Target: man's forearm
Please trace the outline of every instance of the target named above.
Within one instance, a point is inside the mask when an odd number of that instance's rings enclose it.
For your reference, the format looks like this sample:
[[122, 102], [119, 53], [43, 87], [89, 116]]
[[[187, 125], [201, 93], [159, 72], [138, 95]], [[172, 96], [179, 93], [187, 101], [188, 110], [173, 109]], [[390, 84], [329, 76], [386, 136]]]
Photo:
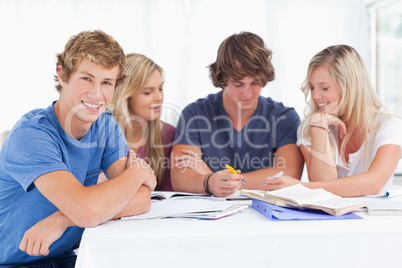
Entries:
[[175, 191], [189, 192], [194, 193], [205, 193], [203, 185], [203, 182], [205, 175], [199, 173], [191, 169], [179, 168], [181, 169], [175, 168], [173, 168], [171, 174], [171, 178], [172, 186]]
[[151, 207], [151, 202], [150, 195], [152, 191], [146, 186], [142, 185], [134, 196], [125, 208], [118, 213], [118, 214], [113, 217], [113, 219], [117, 219], [123, 217], [131, 216], [140, 214], [145, 213], [149, 211]]

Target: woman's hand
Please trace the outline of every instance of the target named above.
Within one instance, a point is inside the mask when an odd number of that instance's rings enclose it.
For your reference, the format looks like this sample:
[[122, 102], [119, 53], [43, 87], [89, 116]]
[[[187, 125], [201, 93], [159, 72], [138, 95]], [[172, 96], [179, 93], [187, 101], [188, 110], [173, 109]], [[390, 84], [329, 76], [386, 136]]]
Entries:
[[272, 178], [274, 177], [269, 177], [266, 179], [265, 180], [265, 185], [267, 186], [267, 190], [271, 191], [283, 188], [294, 185], [300, 183], [300, 180], [298, 180], [288, 176], [280, 176], [282, 177]]
[[329, 127], [327, 126], [332, 125], [338, 134], [339, 139], [343, 139], [343, 138], [346, 134], [347, 129], [345, 123], [338, 117], [331, 114], [326, 113], [322, 112], [318, 112], [313, 115], [312, 116], [310, 120], [310, 124], [316, 124], [325, 127]]

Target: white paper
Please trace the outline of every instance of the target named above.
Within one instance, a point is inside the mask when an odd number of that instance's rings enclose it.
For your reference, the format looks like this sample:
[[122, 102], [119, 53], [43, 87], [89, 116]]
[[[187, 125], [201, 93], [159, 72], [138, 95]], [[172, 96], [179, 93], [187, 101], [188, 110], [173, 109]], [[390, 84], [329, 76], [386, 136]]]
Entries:
[[[195, 217], [198, 213], [200, 218], [206, 218], [206, 216], [213, 218], [211, 213], [217, 213], [216, 217], [223, 211], [234, 205], [234, 202], [227, 201], [221, 202], [212, 201], [207, 199], [173, 199], [169, 199], [158, 202], [151, 202], [151, 209], [149, 212], [139, 215], [121, 218], [121, 220], [129, 220], [152, 219], [174, 217], [179, 218], [186, 217], [186, 213], [189, 217]], [[236, 212], [236, 208], [234, 208], [232, 213]]]

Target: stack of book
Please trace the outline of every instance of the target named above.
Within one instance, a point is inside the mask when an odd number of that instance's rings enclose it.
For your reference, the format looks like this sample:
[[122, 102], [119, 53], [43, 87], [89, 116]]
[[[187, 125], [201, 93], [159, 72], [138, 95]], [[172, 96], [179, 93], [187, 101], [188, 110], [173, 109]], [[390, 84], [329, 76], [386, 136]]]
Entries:
[[310, 189], [300, 184], [295, 185], [277, 190], [267, 192], [255, 190], [241, 190], [241, 194], [267, 203], [282, 207], [292, 208], [296, 208], [301, 210], [308, 209], [320, 210], [334, 216], [340, 216], [360, 208], [366, 207], [366, 203], [356, 199], [348, 198], [342, 198], [323, 189]]

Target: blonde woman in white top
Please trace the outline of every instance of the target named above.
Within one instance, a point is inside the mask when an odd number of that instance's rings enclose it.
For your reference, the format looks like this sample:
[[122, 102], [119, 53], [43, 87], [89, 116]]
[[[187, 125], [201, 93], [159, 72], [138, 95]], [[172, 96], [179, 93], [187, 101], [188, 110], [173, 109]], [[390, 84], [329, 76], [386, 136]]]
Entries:
[[[367, 70], [362, 59], [355, 49], [346, 45], [337, 45], [326, 48], [314, 56], [309, 63], [307, 77], [302, 86], [308, 105], [305, 118], [298, 129], [298, 144], [305, 159], [309, 181], [303, 184], [310, 188], [323, 188], [335, 194], [346, 197], [378, 194], [386, 190], [392, 183], [393, 174], [401, 156], [402, 138], [401, 140], [402, 126], [401, 120], [396, 116], [386, 111], [384, 107], [377, 97], [369, 78]], [[301, 182], [290, 177], [283, 176], [278, 178], [268, 178], [266, 182], [271, 190], [278, 189]]]

